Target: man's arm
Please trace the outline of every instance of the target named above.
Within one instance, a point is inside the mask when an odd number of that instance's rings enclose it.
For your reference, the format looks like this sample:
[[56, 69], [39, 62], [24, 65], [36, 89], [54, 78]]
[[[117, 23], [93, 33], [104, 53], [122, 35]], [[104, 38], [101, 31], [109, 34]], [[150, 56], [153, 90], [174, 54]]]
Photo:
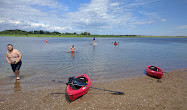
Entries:
[[17, 50], [18, 58], [19, 59], [15, 62], [18, 63], [20, 61], [21, 61], [22, 56], [20, 52]]
[[6, 52], [6, 59], [9, 64], [11, 64], [11, 63], [8, 57], [8, 54]]

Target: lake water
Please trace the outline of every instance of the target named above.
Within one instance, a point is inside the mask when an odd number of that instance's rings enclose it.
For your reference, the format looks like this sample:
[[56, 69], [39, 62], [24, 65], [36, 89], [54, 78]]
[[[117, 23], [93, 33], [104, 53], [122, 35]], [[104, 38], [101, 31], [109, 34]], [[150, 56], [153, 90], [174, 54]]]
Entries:
[[[66, 82], [69, 76], [74, 76], [79, 75], [85, 73], [94, 81], [108, 80], [120, 78], [134, 77], [143, 76], [145, 68], [149, 65], [153, 65], [158, 66], [165, 71], [170, 71], [176, 69], [181, 69], [187, 67], [187, 38], [96, 38], [96, 46], [91, 45], [92, 41], [92, 38], [57, 38], [27, 37], [0, 37], [0, 93], [11, 91], [19, 91], [20, 89], [25, 90], [30, 89], [34, 89], [42, 87], [49, 87], [55, 83], [51, 80], [58, 80]], [[13, 44], [14, 48], [19, 50], [22, 55], [22, 65], [20, 71], [21, 78], [20, 82], [16, 82], [15, 78], [10, 66], [6, 61], [5, 57], [7, 49], [7, 44]], [[68, 51], [72, 45], [76, 45], [75, 46], [77, 52], [74, 54], [68, 53]], [[116, 41], [119, 42], [119, 45], [114, 46], [112, 42]], [[48, 43], [45, 41], [48, 40]]]

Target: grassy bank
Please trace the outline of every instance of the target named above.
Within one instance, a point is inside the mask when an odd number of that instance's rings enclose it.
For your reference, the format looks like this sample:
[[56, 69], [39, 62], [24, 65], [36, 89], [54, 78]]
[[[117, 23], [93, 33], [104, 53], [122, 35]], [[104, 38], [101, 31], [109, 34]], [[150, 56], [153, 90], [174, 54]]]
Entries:
[[136, 37], [145, 38], [143, 37], [152, 38], [187, 38], [187, 36], [141, 36], [129, 35], [131, 36], [125, 35], [61, 35], [63, 34], [57, 35], [53, 35], [39, 34], [29, 34], [25, 35], [21, 34], [0, 34], [0, 36], [4, 36], [17, 37]]

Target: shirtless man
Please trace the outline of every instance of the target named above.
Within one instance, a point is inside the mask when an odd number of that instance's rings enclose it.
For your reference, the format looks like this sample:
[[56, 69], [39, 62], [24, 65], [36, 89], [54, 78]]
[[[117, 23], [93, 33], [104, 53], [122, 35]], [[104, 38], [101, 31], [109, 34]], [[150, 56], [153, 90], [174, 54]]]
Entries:
[[6, 53], [6, 59], [9, 64], [11, 64], [12, 69], [15, 75], [17, 80], [19, 80], [20, 79], [19, 74], [19, 70], [21, 66], [22, 62], [21, 60], [22, 56], [20, 52], [16, 49], [13, 49], [13, 45], [12, 44], [8, 44], [7, 47], [8, 51]]

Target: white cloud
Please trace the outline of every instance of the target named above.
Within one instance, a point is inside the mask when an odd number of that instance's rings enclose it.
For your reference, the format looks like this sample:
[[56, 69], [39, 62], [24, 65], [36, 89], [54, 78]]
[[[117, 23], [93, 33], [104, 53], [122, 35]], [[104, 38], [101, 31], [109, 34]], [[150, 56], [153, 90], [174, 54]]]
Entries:
[[17, 24], [17, 25], [21, 24], [20, 21], [14, 20], [1, 20], [0, 18], [0, 23], [6, 23], [13, 24]]
[[[71, 28], [70, 26], [57, 23], [58, 22], [57, 17], [55, 14], [60, 11], [61, 12], [65, 12], [68, 8], [58, 3], [54, 0], [26, 0], [28, 1], [22, 0], [13, 0], [15, 1], [9, 0], [5, 0], [7, 1], [0, 1], [0, 30], [4, 30], [8, 28], [13, 29], [17, 28], [20, 29], [26, 29], [30, 30], [35, 29], [43, 29], [51, 31], [55, 31], [56, 30], [60, 31], [67, 30], [71, 30]], [[52, 8], [48, 11], [49, 10], [42, 10], [43, 7]], [[52, 11], [56, 11], [56, 13], [54, 12]]]
[[57, 26], [53, 26], [39, 23], [30, 23], [30, 26], [34, 28], [39, 27], [41, 27], [45, 29], [46, 30], [59, 30], [63, 31], [66, 30], [64, 31], [69, 30], [73, 29], [69, 26], [63, 27]]
[[183, 25], [181, 26], [176, 27], [179, 29], [187, 29], [187, 25]]
[[149, 24], [153, 23], [153, 20], [149, 20], [151, 21], [139, 21], [133, 23], [135, 24]]
[[46, 6], [52, 8], [57, 8], [61, 9], [66, 10], [69, 8], [63, 5], [58, 3], [57, 1], [53, 0], [1, 0], [0, 2], [2, 5], [6, 5], [6, 6], [14, 8], [15, 7], [19, 8], [23, 6], [33, 6], [34, 8], [35, 4], [37, 6]]
[[115, 3], [111, 3], [110, 5], [116, 7], [114, 6], [119, 6], [120, 5], [119, 2], [113, 2]]
[[[89, 4], [85, 4], [81, 6], [77, 12], [70, 12], [67, 14], [69, 22], [74, 24], [75, 26], [83, 28], [89, 30], [87, 29], [93, 30], [95, 28], [108, 29], [117, 28], [122, 27], [120, 28], [136, 27], [136, 25], [149, 24], [153, 22], [152, 18], [150, 17], [154, 14], [144, 14], [144, 15], [146, 18], [147, 19], [135, 17], [137, 16], [132, 12], [131, 11], [132, 5], [131, 8], [126, 8], [126, 6], [124, 6], [124, 2], [112, 2], [109, 0], [91, 0], [93, 1]], [[137, 5], [143, 5], [146, 3], [140, 3]]]
[[161, 21], [167, 21], [167, 19], [161, 19]]
[[[137, 25], [150, 24], [154, 22], [153, 15], [157, 16], [156, 14], [149, 12], [142, 11], [138, 10], [139, 11], [135, 11], [134, 7], [142, 6], [146, 5], [155, 1], [156, 0], [134, 0], [130, 3], [125, 1], [117, 0], [91, 0], [91, 2], [86, 4], [81, 4], [79, 10], [72, 12], [68, 12], [68, 7], [63, 5], [59, 3], [55, 0], [14, 0], [15, 1], [9, 0], [0, 1], [0, 31], [9, 28], [17, 28], [31, 30], [37, 29], [41, 30], [44, 29], [52, 31], [58, 31], [62, 32], [71, 31], [69, 32], [76, 31], [86, 31], [97, 34], [101, 32], [105, 32], [106, 33], [110, 31], [125, 30], [129, 28], [133, 28], [139, 26]], [[136, 15], [137, 13], [143, 16], [141, 18]], [[48, 8], [45, 10], [43, 9]]]
[[134, 0], [128, 0], [133, 2], [129, 3], [128, 2], [125, 6], [129, 8], [131, 7], [134, 8], [132, 7], [142, 6], [149, 5], [147, 4], [153, 3], [158, 1], [160, 0], [138, 0], [132, 1]]

